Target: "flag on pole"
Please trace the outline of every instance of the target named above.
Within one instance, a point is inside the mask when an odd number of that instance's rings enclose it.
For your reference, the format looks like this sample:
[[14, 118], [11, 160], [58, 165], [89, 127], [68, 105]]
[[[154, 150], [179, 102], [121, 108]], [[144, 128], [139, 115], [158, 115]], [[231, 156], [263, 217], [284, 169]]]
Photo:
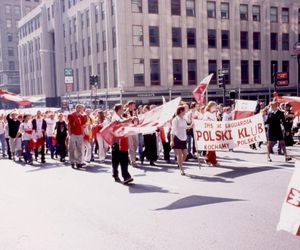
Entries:
[[286, 103], [287, 101], [290, 105], [291, 103], [292, 109], [293, 111], [296, 116], [300, 116], [300, 97], [288, 96], [278, 96], [277, 95], [276, 100], [281, 103]]
[[296, 161], [295, 166], [294, 173], [290, 182], [288, 188], [281, 211], [280, 219], [279, 223], [277, 227], [277, 230], [283, 230], [298, 236], [300, 236], [300, 161]]
[[22, 106], [24, 107], [29, 105], [32, 104], [32, 101], [28, 99], [22, 97], [12, 92], [7, 91], [2, 89], [0, 89], [0, 98], [3, 98], [4, 100], [11, 101], [16, 103], [20, 106]]
[[193, 92], [193, 96], [197, 103], [199, 103], [201, 105], [205, 104], [205, 93], [207, 90], [209, 84], [214, 74], [210, 74], [210, 75], [204, 78]]
[[257, 101], [241, 100], [236, 100], [235, 103], [235, 108], [233, 111], [233, 119], [236, 120], [246, 118], [254, 115], [257, 105]]

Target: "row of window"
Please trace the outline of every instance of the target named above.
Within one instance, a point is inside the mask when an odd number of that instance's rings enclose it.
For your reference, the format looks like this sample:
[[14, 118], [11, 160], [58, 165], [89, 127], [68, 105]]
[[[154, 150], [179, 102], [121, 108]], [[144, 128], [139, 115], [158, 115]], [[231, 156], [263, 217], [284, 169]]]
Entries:
[[[144, 59], [133, 59], [134, 85], [137, 86], [145, 86], [145, 70]], [[150, 59], [150, 83], [153, 87], [161, 84], [160, 61], [159, 59]], [[173, 60], [173, 85], [183, 85], [183, 60]], [[197, 85], [197, 60], [187, 60], [187, 75], [188, 85]], [[241, 84], [249, 84], [249, 60], [241, 60]], [[261, 60], [253, 60], [253, 84], [261, 84]], [[209, 74], [214, 74], [212, 79], [211, 84], [217, 84], [217, 74], [218, 68], [216, 60], [208, 60], [208, 68]], [[289, 72], [289, 61], [282, 61], [282, 71]], [[275, 72], [279, 71], [278, 70], [278, 61], [271, 61], [271, 70], [272, 74], [275, 67]], [[222, 60], [222, 68], [226, 68], [230, 71], [230, 60]], [[230, 74], [225, 76], [225, 83], [230, 85]], [[271, 74], [270, 78], [271, 80], [273, 76]]]
[[41, 17], [40, 14], [39, 14], [32, 19], [26, 23], [21, 27], [20, 26], [19, 32], [19, 36], [21, 40], [23, 38], [30, 34], [36, 30], [40, 28], [40, 21]]

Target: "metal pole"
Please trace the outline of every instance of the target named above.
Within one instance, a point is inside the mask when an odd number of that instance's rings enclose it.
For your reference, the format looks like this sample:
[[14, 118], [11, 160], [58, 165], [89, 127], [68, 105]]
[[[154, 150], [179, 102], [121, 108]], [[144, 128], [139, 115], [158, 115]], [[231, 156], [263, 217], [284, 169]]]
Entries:
[[223, 103], [225, 107], [226, 105], [226, 90], [225, 77], [223, 77]]
[[298, 69], [297, 68], [298, 76], [297, 78], [299, 79], [296, 79], [297, 85], [297, 96], [299, 96], [299, 82], [300, 76], [299, 78], [300, 74], [300, 55], [297, 55]]
[[170, 86], [169, 91], [169, 101], [171, 101], [172, 97], [172, 88]]

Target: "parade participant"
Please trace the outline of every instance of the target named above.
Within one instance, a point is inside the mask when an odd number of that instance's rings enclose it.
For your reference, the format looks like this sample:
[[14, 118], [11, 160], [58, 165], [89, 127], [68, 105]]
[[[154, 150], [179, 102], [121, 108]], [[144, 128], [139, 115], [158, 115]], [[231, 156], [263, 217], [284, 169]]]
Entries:
[[8, 126], [9, 142], [12, 155], [12, 158], [15, 162], [15, 159], [16, 155], [19, 159], [20, 162], [21, 160], [22, 153], [21, 150], [21, 137], [19, 134], [17, 138], [17, 136], [21, 122], [18, 118], [18, 114], [16, 111], [12, 111], [11, 113], [7, 115], [6, 120], [7, 118]]
[[10, 148], [9, 137], [9, 133], [8, 124], [6, 121], [5, 128], [5, 137], [7, 152], [8, 157], [11, 161], [12, 157], [12, 156]]
[[104, 140], [100, 132], [102, 128], [106, 126], [108, 123], [105, 118], [104, 112], [102, 111], [98, 111], [97, 116], [97, 118], [93, 127], [93, 137], [96, 142], [97, 140], [98, 148], [98, 154], [100, 163], [103, 163], [105, 159], [107, 154], [108, 146], [106, 142]]
[[56, 122], [54, 113], [51, 112], [49, 115], [49, 118], [46, 118], [45, 120], [47, 124], [46, 129], [46, 140], [47, 148], [50, 150], [51, 158], [54, 159], [55, 147], [53, 144], [53, 141], [55, 125]]
[[285, 119], [285, 143], [287, 147], [289, 146], [293, 146], [295, 143], [293, 139], [292, 129], [293, 125], [293, 123], [295, 116], [292, 110], [291, 111], [291, 106], [288, 102], [285, 106], [285, 113], [284, 111]]
[[271, 102], [270, 105], [270, 109], [267, 117], [266, 124], [268, 124], [268, 161], [272, 161], [271, 157], [270, 159], [270, 154], [272, 150], [273, 144], [273, 142], [279, 141], [280, 146], [285, 156], [285, 161], [287, 162], [291, 160], [291, 158], [287, 155], [285, 143], [282, 128], [285, 124], [285, 117], [283, 111], [279, 110], [279, 103], [277, 102]]
[[[137, 149], [139, 144], [138, 135], [131, 135], [129, 136], [128, 136], [129, 154], [129, 156], [130, 162], [133, 167], [135, 167], [137, 166], [136, 161], [136, 155]], [[129, 101], [127, 104], [128, 109], [124, 116], [126, 117], [124, 118], [134, 118], [133, 121], [133, 122], [136, 126], [138, 123], [136, 108], [136, 103], [133, 101]]]
[[19, 131], [16, 138], [15, 137], [15, 141], [19, 135], [22, 135], [22, 145], [24, 152], [24, 157], [25, 163], [30, 164], [30, 166], [33, 162], [31, 151], [32, 151], [32, 144], [31, 144], [33, 136], [33, 124], [31, 121], [31, 115], [27, 114], [25, 115], [24, 116], [24, 121], [20, 124]]
[[186, 144], [187, 136], [187, 129], [188, 127], [187, 122], [184, 118], [185, 112], [185, 107], [180, 105], [177, 109], [176, 113], [176, 117], [172, 120], [171, 135], [171, 147], [174, 149], [177, 159], [178, 166], [181, 172], [181, 175], [185, 175], [185, 173], [183, 167], [183, 163], [185, 160], [187, 156], [187, 142]]
[[57, 152], [60, 157], [60, 161], [63, 162], [65, 162], [65, 158], [67, 153], [66, 145], [66, 141], [68, 129], [67, 125], [64, 119], [64, 117], [62, 113], [61, 112], [58, 116], [58, 121], [57, 121], [55, 126], [56, 142], [56, 148]]
[[[204, 121], [217, 121], [216, 111], [217, 109], [217, 105], [215, 102], [211, 101], [207, 104], [207, 105], [205, 109], [204, 117], [203, 118]], [[205, 162], [210, 165], [217, 166], [218, 163], [216, 157], [216, 152], [214, 151], [207, 151], [206, 154], [205, 158]]]
[[87, 121], [87, 117], [83, 115], [84, 107], [85, 106], [81, 104], [77, 104], [75, 108], [75, 111], [68, 115], [68, 122], [69, 144], [69, 157], [71, 165], [71, 167], [75, 169], [75, 167], [80, 168], [84, 166], [83, 159], [82, 154], [83, 156], [82, 147], [83, 143], [84, 125], [85, 125]]
[[[129, 173], [128, 170], [128, 139], [125, 137], [117, 137], [119, 138], [114, 138], [114, 142], [112, 146], [112, 158], [113, 178], [114, 178], [116, 182], [121, 182], [121, 181], [118, 174], [118, 166], [121, 165], [121, 168], [122, 176], [124, 180], [123, 184], [127, 184], [133, 181], [133, 179]], [[112, 118], [112, 122], [130, 122], [131, 118], [127, 119], [126, 121], [124, 117], [123, 118], [124, 109], [122, 104], [116, 104], [114, 108], [114, 113]]]
[[35, 159], [37, 162], [39, 153], [41, 154], [41, 163], [46, 163], [45, 158], [45, 143], [47, 124], [45, 120], [43, 119], [41, 111], [37, 111], [36, 116], [37, 117], [32, 120], [33, 133], [33, 137], [36, 142], [35, 143], [35, 150], [34, 148]]
[[233, 119], [231, 107], [224, 107], [224, 111], [222, 119], [222, 121], [232, 121]]
[[92, 159], [92, 128], [93, 120], [91, 116], [91, 109], [86, 109], [85, 112], [87, 120], [87, 121], [84, 126], [84, 130], [83, 145], [83, 160], [89, 163]]
[[6, 157], [6, 149], [5, 132], [5, 127], [6, 123], [5, 125], [4, 115], [2, 113], [0, 116], [0, 141], [1, 145], [2, 155], [3, 158]]
[[[156, 166], [155, 161], [157, 161], [158, 157], [157, 142], [156, 133], [151, 133], [153, 134], [145, 134], [144, 137], [144, 144], [145, 148], [143, 152], [141, 160], [141, 164], [143, 165], [145, 156], [150, 163], [150, 166]], [[145, 107], [144, 105], [144, 114], [154, 108], [154, 106], [149, 107], [147, 104]]]
[[189, 110], [186, 109], [185, 119], [186, 119], [188, 127], [187, 130], [187, 150], [188, 154], [186, 158], [187, 160], [189, 159], [193, 159], [194, 157], [195, 149], [194, 142], [193, 125], [192, 127], [193, 121], [193, 117], [196, 110], [196, 102], [192, 102], [190, 105]]

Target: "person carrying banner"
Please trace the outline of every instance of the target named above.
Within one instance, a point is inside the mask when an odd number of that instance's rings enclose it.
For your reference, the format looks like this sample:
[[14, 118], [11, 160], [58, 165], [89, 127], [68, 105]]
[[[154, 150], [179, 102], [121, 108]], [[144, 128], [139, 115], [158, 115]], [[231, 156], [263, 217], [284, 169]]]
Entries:
[[[217, 110], [217, 106], [216, 102], [210, 101], [207, 105], [205, 109], [205, 112], [203, 118], [204, 121], [217, 121], [217, 116], [216, 112]], [[205, 162], [210, 165], [216, 166], [218, 163], [216, 157], [216, 152], [214, 151], [207, 151], [206, 154], [205, 158]]]
[[69, 144], [69, 157], [71, 165], [71, 166], [74, 170], [76, 168], [74, 167], [81, 168], [86, 164], [83, 164], [83, 149], [82, 147], [83, 143], [84, 125], [85, 125], [87, 121], [87, 117], [83, 115], [84, 107], [85, 106], [81, 104], [77, 104], [74, 112], [68, 115], [68, 122]]
[[[113, 177], [116, 182], [121, 182], [121, 181], [118, 174], [118, 167], [120, 164], [121, 168], [122, 176], [124, 180], [123, 184], [127, 184], [133, 181], [133, 179], [129, 173], [128, 170], [129, 159], [128, 154], [128, 141], [127, 137], [121, 136], [123, 137], [117, 137], [113, 139], [112, 150], [112, 157]], [[116, 122], [120, 123], [127, 122], [131, 121], [131, 118], [127, 119], [127, 120], [123, 117], [124, 109], [122, 104], [116, 104], [114, 108], [114, 113], [112, 118], [112, 122]]]
[[184, 176], [185, 174], [183, 167], [183, 163], [185, 160], [187, 156], [187, 129], [188, 127], [186, 119], [184, 118], [185, 114], [185, 107], [180, 105], [177, 109], [175, 118], [172, 120], [171, 133], [171, 147], [174, 149], [177, 159], [178, 166], [181, 172], [181, 175]]
[[291, 158], [287, 154], [282, 127], [286, 125], [284, 113], [280, 110], [279, 109], [279, 103], [277, 102], [271, 102], [270, 105], [270, 109], [267, 117], [266, 124], [268, 124], [268, 161], [270, 162], [273, 160], [270, 158], [270, 154], [272, 150], [273, 144], [273, 142], [279, 141], [279, 144], [285, 156], [285, 161], [287, 162], [291, 160]]

